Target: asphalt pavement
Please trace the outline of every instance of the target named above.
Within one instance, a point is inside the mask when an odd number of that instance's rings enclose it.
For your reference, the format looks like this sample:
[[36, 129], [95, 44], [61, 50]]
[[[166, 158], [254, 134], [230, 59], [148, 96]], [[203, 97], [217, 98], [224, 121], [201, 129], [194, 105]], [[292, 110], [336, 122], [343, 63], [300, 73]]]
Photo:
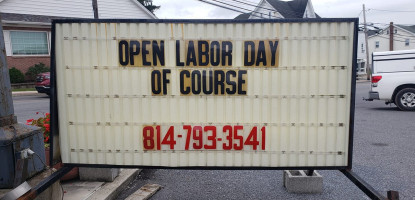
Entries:
[[[356, 98], [355, 129], [353, 160], [353, 171], [385, 196], [388, 190], [395, 190], [400, 192], [400, 199], [415, 199], [415, 125], [414, 121], [415, 112], [407, 112], [399, 111], [395, 105], [386, 105], [381, 101], [366, 102], [361, 99], [366, 96], [370, 86], [370, 82], [357, 83]], [[229, 170], [225, 171], [201, 170], [169, 170], [145, 169], [135, 179], [116, 199], [124, 199], [147, 183], [158, 184], [163, 187], [150, 199], [370, 199], [339, 171], [319, 171], [324, 179], [324, 188], [322, 194], [290, 194], [283, 188], [282, 179], [282, 171], [274, 170]], [[42, 96], [14, 96], [15, 112], [20, 122], [24, 122], [28, 119], [36, 116], [36, 112], [47, 112], [49, 108], [49, 100], [46, 95]]]
[[[385, 105], [383, 101], [366, 102], [362, 100], [370, 89], [370, 82], [361, 82], [357, 84], [356, 97], [355, 130], [353, 161], [353, 171], [386, 197], [388, 190], [395, 190], [400, 192], [400, 199], [415, 199], [415, 125], [414, 121], [415, 112], [400, 112], [395, 105]], [[319, 171], [323, 178], [324, 183], [323, 194], [289, 194], [283, 186], [282, 171], [275, 170], [271, 171], [237, 170], [224, 171], [200, 170], [167, 170], [145, 169], [136, 178], [117, 198], [119, 200], [123, 199], [145, 184], [150, 183], [162, 185], [162, 189], [155, 194], [151, 199], [287, 199], [370, 199], [339, 171]]]
[[45, 113], [49, 112], [49, 98], [46, 94], [30, 93], [22, 94], [24, 93], [20, 93], [17, 96], [14, 92], [13, 97], [13, 101], [15, 113], [18, 122], [26, 123], [27, 119], [38, 118], [44, 116]]

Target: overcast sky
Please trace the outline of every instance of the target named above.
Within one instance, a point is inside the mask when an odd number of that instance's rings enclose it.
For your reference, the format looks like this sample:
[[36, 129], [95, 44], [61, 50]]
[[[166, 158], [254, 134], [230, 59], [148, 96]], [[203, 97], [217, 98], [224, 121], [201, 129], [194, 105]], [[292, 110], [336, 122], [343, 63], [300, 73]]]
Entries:
[[[367, 16], [367, 20], [368, 22], [385, 24], [393, 21], [396, 24], [415, 24], [415, 0], [312, 0], [313, 6], [316, 13], [325, 18], [333, 18], [356, 17], [360, 16], [360, 23], [363, 23], [362, 4], [366, 4]], [[156, 16], [161, 19], [181, 18], [186, 19], [231, 19], [240, 14], [240, 13], [203, 3], [197, 0], [153, 0], [153, 4], [162, 6], [161, 8], [155, 12]], [[232, 0], [207, 0], [214, 3], [218, 1], [225, 2], [237, 6], [243, 7], [250, 10], [254, 10], [254, 7], [238, 3]], [[260, 0], [239, 0], [248, 3], [257, 4]], [[408, 12], [389, 12], [391, 11], [410, 11]], [[378, 11], [380, 10], [389, 10], [387, 11]]]

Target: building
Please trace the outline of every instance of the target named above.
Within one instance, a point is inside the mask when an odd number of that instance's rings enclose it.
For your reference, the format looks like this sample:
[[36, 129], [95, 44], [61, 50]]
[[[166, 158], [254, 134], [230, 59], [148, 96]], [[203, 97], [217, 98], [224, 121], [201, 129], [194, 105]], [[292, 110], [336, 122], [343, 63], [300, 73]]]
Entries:
[[[0, 0], [0, 12], [3, 28], [7, 59], [9, 68], [15, 67], [24, 72], [30, 67], [41, 62], [47, 65], [50, 63], [51, 33], [51, 23], [52, 19], [67, 18], [94, 18], [93, 0]], [[157, 17], [150, 12], [136, 0], [95, 0], [97, 4], [98, 18], [126, 18], [153, 19]]]
[[[372, 60], [371, 56], [373, 52], [389, 51], [400, 50], [404, 50], [415, 49], [415, 25], [410, 26], [394, 24], [392, 22], [390, 25], [380, 30], [375, 34], [369, 34], [368, 41], [368, 48], [370, 55], [369, 59], [370, 61], [369, 63], [371, 66]], [[392, 34], [391, 32], [392, 29]]]
[[[366, 71], [367, 71], [366, 64], [366, 50], [367, 50], [365, 42], [365, 36], [364, 29], [359, 29], [358, 34], [357, 54], [357, 74], [363, 76], [367, 74]], [[368, 36], [371, 36], [377, 34], [379, 30], [368, 30]]]
[[290, 1], [272, 0], [261, 0], [252, 13], [245, 13], [238, 16], [234, 19], [261, 19], [265, 18], [267, 19], [296, 18], [321, 18], [314, 11], [311, 0], [294, 0]]

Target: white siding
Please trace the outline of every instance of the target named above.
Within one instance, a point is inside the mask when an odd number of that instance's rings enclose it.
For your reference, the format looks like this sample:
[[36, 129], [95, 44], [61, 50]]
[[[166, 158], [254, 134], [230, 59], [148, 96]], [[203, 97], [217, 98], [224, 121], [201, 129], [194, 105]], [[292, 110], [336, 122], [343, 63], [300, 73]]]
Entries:
[[136, 0], [116, 0], [118, 1], [110, 0], [98, 0], [98, 4], [99, 16], [101, 18], [132, 18], [149, 19], [153, 19], [154, 17], [146, 12], [144, 9], [140, 8], [141, 6], [134, 2]]
[[357, 57], [358, 61], [360, 59], [366, 59], [366, 52], [365, 37], [365, 33], [363, 31], [359, 31], [358, 36], [358, 40], [357, 53]]
[[[80, 18], [93, 18], [92, 0], [6, 0], [0, 3], [0, 12], [7, 13], [53, 16]], [[155, 18], [154, 16], [149, 14], [145, 9], [134, 2], [136, 0], [98, 0], [98, 12], [100, 18], [140, 18], [142, 19]]]
[[[393, 50], [406, 50], [415, 49], [415, 34], [413, 34], [407, 31], [400, 28], [397, 28], [397, 33], [394, 34], [394, 41], [393, 46], [394, 46]], [[387, 31], [389, 27], [385, 29], [384, 28], [383, 33], [382, 33], [378, 35], [370, 37], [368, 40], [368, 48], [371, 56], [374, 51], [375, 52], [390, 51], [389, 46], [389, 37], [390, 37]], [[405, 46], [405, 39], [410, 39], [410, 43], [409, 46]], [[375, 45], [376, 41], [379, 41], [379, 48], [375, 48]], [[370, 55], [370, 64], [371, 62], [372, 64], [372, 59]]]
[[[407, 32], [407, 31], [402, 29], [398, 29], [397, 31], [398, 32], [394, 34], [394, 50], [404, 50], [415, 49], [415, 34]], [[405, 39], [409, 39], [410, 41], [409, 46], [405, 46]]]
[[[257, 19], [268, 18], [277, 19], [284, 18], [281, 14], [272, 7], [267, 1], [264, 0], [260, 2], [257, 7], [254, 11], [249, 18], [250, 19]], [[271, 13], [271, 17], [269, 16]], [[273, 10], [275, 11], [270, 11]], [[261, 14], [262, 12], [262, 16]]]
[[35, 15], [58, 16], [64, 17], [89, 18], [93, 18], [92, 4], [92, 0], [6, 0], [0, 3], [0, 12], [7, 13], [26, 14]]
[[303, 18], [316, 18], [316, 15], [313, 8], [311, 1], [309, 0], [307, 4], [307, 6], [304, 13]]

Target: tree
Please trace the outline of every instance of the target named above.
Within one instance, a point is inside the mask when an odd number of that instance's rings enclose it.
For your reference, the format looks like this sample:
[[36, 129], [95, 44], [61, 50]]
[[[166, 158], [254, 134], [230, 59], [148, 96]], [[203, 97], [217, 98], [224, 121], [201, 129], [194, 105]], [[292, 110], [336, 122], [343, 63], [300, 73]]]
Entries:
[[154, 14], [154, 10], [155, 11], [161, 7], [159, 6], [157, 6], [153, 5], [152, 0], [136, 0], [140, 3], [147, 9], [152, 13]]

